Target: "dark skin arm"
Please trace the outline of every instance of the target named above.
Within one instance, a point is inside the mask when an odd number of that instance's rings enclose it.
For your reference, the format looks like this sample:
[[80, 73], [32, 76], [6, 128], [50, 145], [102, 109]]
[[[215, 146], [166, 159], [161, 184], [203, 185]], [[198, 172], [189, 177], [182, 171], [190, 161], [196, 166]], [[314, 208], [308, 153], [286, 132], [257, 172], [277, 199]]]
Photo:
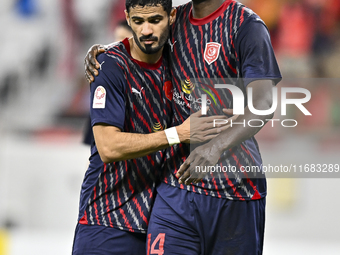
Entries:
[[[179, 179], [179, 183], [183, 183], [187, 185], [193, 183], [197, 183], [205, 177], [206, 173], [195, 172], [195, 166], [215, 166], [223, 152], [230, 149], [258, 133], [262, 127], [251, 127], [247, 124], [249, 120], [255, 119], [259, 119], [266, 122], [273, 117], [273, 114], [263, 116], [255, 115], [249, 111], [248, 106], [245, 109], [245, 114], [237, 117], [236, 122], [242, 122], [245, 120], [246, 125], [234, 125], [221, 133], [216, 137], [205, 144], [193, 150], [187, 159], [182, 165], [176, 175]], [[255, 81], [247, 86], [253, 88], [253, 104], [256, 110], [265, 110], [270, 109], [273, 100], [272, 97], [272, 89], [274, 85], [272, 81], [268, 80], [258, 80], [260, 81]], [[233, 110], [222, 110], [227, 114], [231, 114]]]

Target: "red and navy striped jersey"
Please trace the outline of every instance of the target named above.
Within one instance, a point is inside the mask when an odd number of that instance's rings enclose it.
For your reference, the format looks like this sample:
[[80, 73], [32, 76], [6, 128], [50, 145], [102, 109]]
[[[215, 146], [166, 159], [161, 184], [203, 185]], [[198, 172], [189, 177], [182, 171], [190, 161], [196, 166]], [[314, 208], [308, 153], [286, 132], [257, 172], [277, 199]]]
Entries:
[[[231, 93], [225, 89], [214, 89], [214, 84], [234, 84], [244, 92], [247, 85], [254, 80], [269, 79], [278, 82], [282, 78], [275, 58], [267, 28], [259, 16], [237, 1], [227, 0], [214, 13], [202, 19], [195, 19], [192, 15], [192, 3], [177, 7], [177, 19], [172, 28], [170, 42], [171, 74], [173, 81], [173, 99], [174, 125], [180, 124], [194, 112], [200, 110], [202, 93], [208, 94], [208, 100], [211, 104], [210, 109], [213, 114], [223, 114], [221, 108], [232, 108], [233, 98]], [[266, 180], [262, 174], [258, 174], [254, 179], [242, 170], [242, 166], [261, 166], [262, 162], [256, 139], [253, 137], [223, 153], [217, 165], [223, 167], [233, 166], [237, 168], [237, 172], [228, 171], [215, 174], [196, 185], [180, 185], [174, 175], [194, 147], [184, 144], [175, 145], [167, 150], [166, 166], [171, 170], [164, 180], [167, 184], [191, 191], [213, 196], [239, 200], [258, 199], [266, 195]]]
[[[171, 92], [172, 86], [170, 78], [166, 73], [167, 61], [163, 56], [154, 66], [136, 60], [131, 57], [129, 43], [127, 39], [113, 46], [104, 53], [97, 57], [100, 64], [99, 74], [91, 85], [91, 125], [103, 123], [120, 128], [123, 132], [140, 133], [144, 134], [160, 131], [171, 125], [171, 102], [172, 96]], [[101, 160], [95, 144], [91, 148], [90, 165], [85, 175], [81, 191], [79, 218], [79, 224], [99, 225], [117, 228], [128, 231], [145, 233], [148, 223], [149, 215], [154, 200], [156, 183], [160, 178], [158, 174], [164, 166], [164, 150], [139, 158], [104, 164]]]

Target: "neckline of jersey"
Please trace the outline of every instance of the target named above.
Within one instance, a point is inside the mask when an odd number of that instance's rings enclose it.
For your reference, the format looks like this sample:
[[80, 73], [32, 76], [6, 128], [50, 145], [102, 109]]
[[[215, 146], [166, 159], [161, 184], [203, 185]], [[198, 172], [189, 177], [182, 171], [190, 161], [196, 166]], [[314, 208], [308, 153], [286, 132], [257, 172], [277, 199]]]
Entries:
[[192, 5], [189, 13], [189, 20], [192, 25], [194, 25], [198, 26], [207, 24], [214, 20], [222, 14], [228, 7], [231, 4], [232, 0], [226, 0], [221, 6], [212, 13], [207, 16], [203, 18], [194, 18], [192, 14]]
[[131, 49], [130, 47], [129, 38], [125, 38], [122, 42], [124, 45], [129, 55], [133, 61], [141, 67], [146, 69], [155, 70], [160, 68], [162, 64], [163, 55], [156, 63], [152, 64], [147, 63], [134, 59], [131, 55]]

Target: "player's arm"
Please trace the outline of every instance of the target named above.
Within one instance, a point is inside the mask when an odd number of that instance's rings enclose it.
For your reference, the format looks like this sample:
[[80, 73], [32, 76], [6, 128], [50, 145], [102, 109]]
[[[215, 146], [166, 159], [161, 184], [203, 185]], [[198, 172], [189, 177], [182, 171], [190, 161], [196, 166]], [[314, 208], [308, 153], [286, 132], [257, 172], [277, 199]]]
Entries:
[[[273, 114], [265, 115], [256, 115], [251, 112], [248, 107], [246, 107], [243, 115], [238, 116], [233, 122], [233, 125], [205, 144], [200, 146], [193, 150], [187, 159], [180, 168], [176, 175], [179, 179], [179, 182], [187, 184], [200, 181], [205, 175], [205, 173], [198, 173], [194, 171], [194, 167], [189, 166], [213, 166], [217, 163], [220, 156], [223, 152], [232, 148], [253, 136], [261, 130], [264, 125], [257, 127], [247, 125], [248, 121], [254, 119], [260, 120], [266, 123], [273, 117]], [[272, 90], [274, 83], [270, 80], [259, 80], [251, 83], [247, 86], [253, 88], [253, 105], [256, 110], [267, 110], [271, 108], [272, 102]], [[223, 111], [227, 114], [231, 114], [232, 110], [226, 109]]]
[[118, 161], [141, 157], [166, 148], [169, 144], [164, 131], [160, 132], [153, 133], [147, 134], [143, 134], [123, 132], [117, 127], [109, 125], [103, 124], [96, 124], [93, 128], [94, 135], [96, 144], [99, 154], [101, 158], [104, 163], [109, 163], [114, 161]]
[[176, 136], [176, 131], [178, 136], [178, 142], [185, 143], [195, 143], [204, 142], [212, 139], [218, 135], [221, 132], [229, 127], [226, 125], [222, 127], [214, 127], [213, 122], [215, 118], [219, 118], [226, 119], [226, 116], [214, 116], [208, 117], [202, 116], [200, 112], [197, 112], [180, 125], [173, 128], [171, 133], [166, 134], [166, 131], [159, 131], [154, 133], [144, 134], [122, 132], [120, 128], [108, 124], [100, 123], [94, 125], [93, 129], [96, 145], [100, 156], [103, 162], [106, 163], [141, 157], [166, 148], [172, 144], [169, 140], [169, 136]]

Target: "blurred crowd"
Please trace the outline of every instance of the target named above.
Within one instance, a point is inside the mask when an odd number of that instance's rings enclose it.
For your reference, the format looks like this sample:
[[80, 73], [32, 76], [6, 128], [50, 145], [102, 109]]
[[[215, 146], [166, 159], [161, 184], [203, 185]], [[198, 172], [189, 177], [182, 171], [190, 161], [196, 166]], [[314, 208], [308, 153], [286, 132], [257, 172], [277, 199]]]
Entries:
[[[275, 51], [284, 80], [280, 85], [283, 86], [289, 86], [302, 87], [308, 89], [312, 95], [312, 99], [305, 106], [312, 114], [312, 116], [304, 116], [297, 108], [291, 109], [288, 114], [287, 118], [292, 118], [297, 120], [299, 124], [298, 128], [293, 130], [299, 133], [309, 133], [316, 134], [322, 138], [322, 142], [327, 141], [331, 136], [332, 143], [339, 143], [338, 127], [340, 126], [340, 106], [339, 102], [340, 88], [339, 84], [335, 78], [340, 78], [340, 0], [248, 0], [244, 3], [257, 13], [265, 22], [270, 32], [273, 46]], [[321, 78], [332, 78], [330, 79], [319, 79]]]
[[[119, 0], [56, 0], [52, 1], [32, 0], [4, 0], [3, 6], [0, 11], [1, 21], [4, 26], [13, 29], [3, 35], [0, 45], [2, 60], [0, 72], [0, 112], [13, 102], [21, 101], [25, 104], [26, 100], [17, 100], [18, 94], [27, 99], [27, 92], [39, 88], [40, 84], [49, 84], [50, 91], [55, 89], [54, 97], [59, 97], [53, 108], [48, 114], [59, 120], [81, 118], [87, 116], [89, 107], [89, 89], [84, 77], [84, 57], [90, 46], [96, 43], [108, 44], [119, 39], [115, 33], [124, 18], [125, 1]], [[340, 0], [239, 0], [255, 11], [265, 22], [270, 32], [275, 52], [283, 75], [285, 79], [320, 78], [338, 78], [340, 73]], [[340, 125], [339, 86], [333, 83], [312, 85], [308, 84], [304, 86], [311, 91], [313, 100], [307, 105], [312, 110], [313, 117], [297, 116], [302, 129], [307, 128], [314, 130], [321, 128], [334, 129]], [[20, 49], [22, 53], [20, 59], [13, 57], [13, 52]], [[188, 2], [179, 0], [174, 1], [174, 5]], [[291, 116], [299, 115], [296, 111], [292, 111]], [[57, 89], [61, 90], [62, 96], [58, 96]], [[32, 98], [38, 93], [31, 93]], [[52, 100], [46, 100], [47, 105]]]
[[116, 40], [117, 26], [124, 17], [124, 1], [116, 0], [53, 0], [49, 1], [37, 0], [2, 0], [0, 10], [0, 23], [5, 32], [1, 34], [0, 47], [1, 62], [0, 67], [0, 129], [21, 130], [30, 130], [43, 129], [64, 126], [75, 128], [82, 124], [82, 118], [88, 114], [89, 104], [89, 89], [84, 77], [84, 57], [87, 51], [95, 42], [107, 44]]
[[251, 8], [264, 20], [270, 31], [273, 45], [280, 64], [281, 71], [285, 77], [294, 78], [296, 77], [301, 78], [339, 77], [340, 32], [340, 1], [334, 0], [247, 0], [247, 5]]

